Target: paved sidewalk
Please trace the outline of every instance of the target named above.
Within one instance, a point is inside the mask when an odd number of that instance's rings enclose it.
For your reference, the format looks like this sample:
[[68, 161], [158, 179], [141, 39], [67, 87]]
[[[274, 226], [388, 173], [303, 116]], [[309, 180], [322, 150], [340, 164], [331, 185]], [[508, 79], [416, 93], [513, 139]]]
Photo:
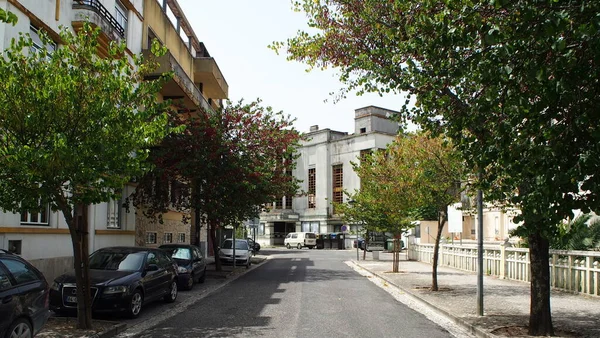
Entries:
[[[476, 274], [455, 269], [442, 267], [438, 268], [438, 284], [442, 291], [432, 292], [426, 289], [431, 286], [431, 265], [415, 261], [406, 261], [406, 253], [401, 253], [400, 273], [392, 273], [392, 254], [381, 252], [379, 261], [373, 261], [371, 252], [367, 254], [367, 260], [363, 261], [361, 251], [359, 266], [384, 279], [389, 283], [435, 308], [464, 326], [469, 328], [480, 337], [499, 337], [490, 332], [503, 327], [520, 326], [528, 327], [530, 299], [530, 284], [484, 276], [484, 317], [477, 316], [477, 278]], [[591, 297], [552, 290], [551, 307], [554, 327], [558, 334], [562, 333], [562, 337], [600, 337], [600, 298]]]

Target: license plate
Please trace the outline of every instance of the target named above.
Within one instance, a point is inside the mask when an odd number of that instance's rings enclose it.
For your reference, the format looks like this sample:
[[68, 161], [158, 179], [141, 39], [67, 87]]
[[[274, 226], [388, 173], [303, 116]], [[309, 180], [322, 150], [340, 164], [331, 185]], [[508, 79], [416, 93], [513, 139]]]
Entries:
[[73, 303], [77, 303], [77, 297], [75, 296], [66, 296], [66, 302]]

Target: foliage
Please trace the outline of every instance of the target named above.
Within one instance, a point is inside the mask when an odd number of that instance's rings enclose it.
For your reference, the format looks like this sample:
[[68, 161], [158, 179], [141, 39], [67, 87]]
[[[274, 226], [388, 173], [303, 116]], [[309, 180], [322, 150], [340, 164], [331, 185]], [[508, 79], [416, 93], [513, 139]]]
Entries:
[[0, 9], [0, 22], [8, 23], [13, 25], [13, 26], [17, 23], [18, 19], [16, 15], [15, 14], [10, 12], [11, 11], [6, 11], [2, 9]]
[[286, 48], [290, 59], [301, 61], [313, 67], [339, 67], [340, 78], [346, 85], [343, 91], [376, 92], [381, 93], [406, 91], [414, 100], [406, 100], [402, 113], [402, 118], [410, 118], [435, 134], [443, 132], [452, 139], [469, 166], [482, 172], [478, 184], [484, 191], [487, 199], [518, 207], [522, 212], [515, 221], [523, 221], [518, 234], [529, 238], [532, 254], [532, 309], [530, 319], [530, 334], [552, 334], [546, 249], [549, 239], [557, 235], [560, 221], [572, 216], [572, 209], [587, 211], [600, 209], [600, 176], [596, 174], [599, 163], [600, 128], [597, 123], [600, 94], [598, 61], [600, 57], [600, 3], [596, 1], [538, 0], [503, 1], [458, 1], [304, 0], [294, 2], [296, 9], [307, 14], [311, 33], [300, 32], [285, 43], [273, 43], [273, 49]]
[[[166, 131], [165, 105], [155, 103], [155, 96], [161, 85], [161, 81], [140, 82], [144, 74], [154, 66], [138, 57], [133, 57], [134, 68], [125, 54], [125, 44], [111, 44], [108, 58], [97, 57], [99, 29], [93, 29], [87, 22], [80, 33], [74, 34], [68, 28], [61, 31], [62, 42], [69, 46], [50, 53], [44, 48], [35, 51], [30, 37], [21, 35], [0, 56], [0, 207], [11, 212], [40, 211], [49, 205], [52, 211], [61, 211], [71, 232], [76, 266], [83, 266], [77, 272], [78, 297], [81, 305], [84, 290], [89, 293], [79, 272], [87, 275], [87, 229], [77, 224], [75, 207], [104, 202], [119, 196], [122, 188], [132, 177], [142, 174], [147, 167], [145, 160], [148, 154], [147, 148], [160, 140]], [[51, 42], [44, 38], [46, 44]]]
[[560, 225], [560, 236], [554, 238], [550, 245], [552, 249], [567, 250], [596, 250], [600, 249], [600, 218], [591, 214], [581, 214], [569, 222], [565, 222]]
[[[135, 197], [135, 204], [144, 207], [149, 216], [156, 216], [173, 209], [182, 211], [195, 209], [205, 223], [216, 222], [226, 225], [239, 225], [243, 221], [257, 216], [264, 204], [271, 203], [276, 196], [295, 195], [298, 188], [298, 181], [290, 174], [295, 165], [296, 151], [301, 136], [292, 126], [293, 120], [281, 112], [275, 112], [269, 107], [262, 107], [259, 101], [246, 104], [241, 101], [216, 111], [200, 109], [196, 112], [180, 113], [172, 112], [169, 117], [169, 124], [175, 128], [185, 127], [184, 132], [170, 135], [153, 152], [151, 160], [157, 169], [142, 179]], [[171, 199], [169, 190], [158, 182], [168, 183], [176, 180], [190, 184], [191, 194], [183, 195], [177, 200]]]

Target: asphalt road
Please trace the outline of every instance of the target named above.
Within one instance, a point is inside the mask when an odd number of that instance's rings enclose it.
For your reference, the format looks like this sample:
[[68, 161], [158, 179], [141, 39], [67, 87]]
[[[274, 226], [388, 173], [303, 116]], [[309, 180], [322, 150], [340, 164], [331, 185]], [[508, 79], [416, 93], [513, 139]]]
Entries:
[[199, 301], [184, 311], [140, 333], [140, 338], [198, 337], [408, 337], [428, 338], [453, 337], [446, 330], [399, 302], [379, 287], [350, 268], [343, 262], [353, 257], [350, 251], [296, 250], [262, 250], [261, 254], [271, 256], [268, 261]]

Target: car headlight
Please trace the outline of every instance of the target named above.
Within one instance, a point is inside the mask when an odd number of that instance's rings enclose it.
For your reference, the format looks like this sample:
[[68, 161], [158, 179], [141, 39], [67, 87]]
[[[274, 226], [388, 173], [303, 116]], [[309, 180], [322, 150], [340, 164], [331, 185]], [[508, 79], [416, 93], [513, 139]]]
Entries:
[[187, 273], [191, 271], [186, 268], [181, 266], [178, 266], [178, 273]]
[[57, 282], [53, 282], [53, 283], [50, 288], [53, 290], [58, 291], [59, 291], [60, 287], [60, 286]]
[[104, 294], [110, 294], [125, 293], [128, 291], [128, 287], [126, 286], [109, 286], [104, 289]]

